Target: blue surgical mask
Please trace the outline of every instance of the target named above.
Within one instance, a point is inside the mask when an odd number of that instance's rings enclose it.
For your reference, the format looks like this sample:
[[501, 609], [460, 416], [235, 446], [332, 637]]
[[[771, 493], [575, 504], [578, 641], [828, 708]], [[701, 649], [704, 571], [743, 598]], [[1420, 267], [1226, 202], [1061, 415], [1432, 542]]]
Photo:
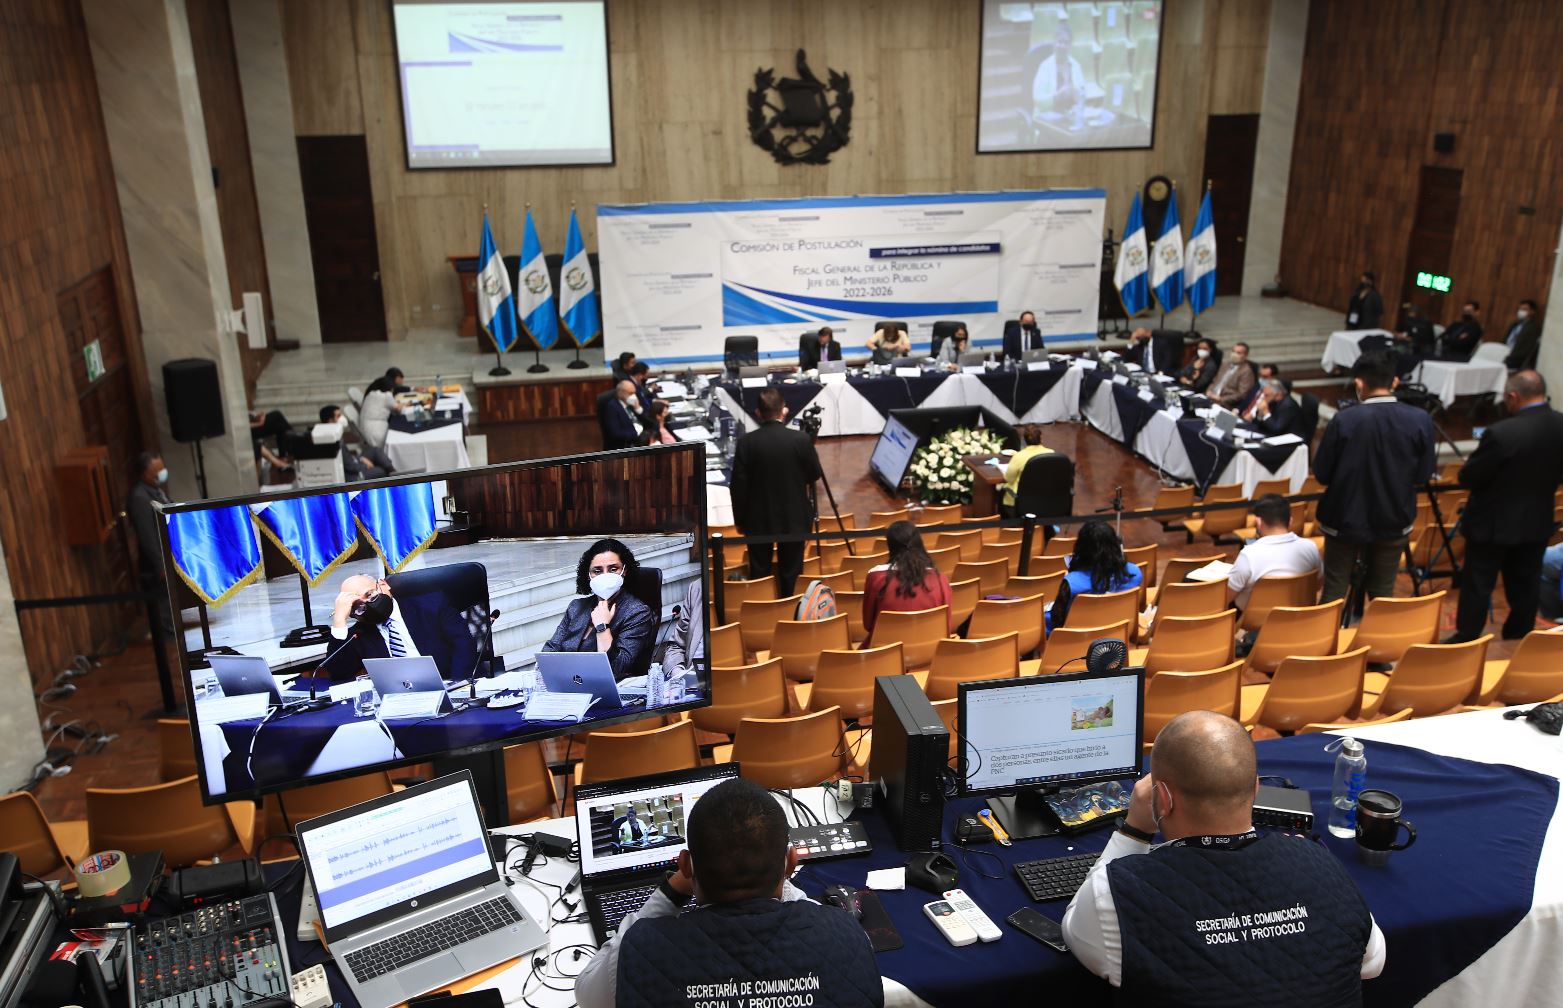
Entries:
[[157, 481], [159, 485], [166, 485], [169, 478], [169, 471], [165, 468], [161, 468], [157, 474]]

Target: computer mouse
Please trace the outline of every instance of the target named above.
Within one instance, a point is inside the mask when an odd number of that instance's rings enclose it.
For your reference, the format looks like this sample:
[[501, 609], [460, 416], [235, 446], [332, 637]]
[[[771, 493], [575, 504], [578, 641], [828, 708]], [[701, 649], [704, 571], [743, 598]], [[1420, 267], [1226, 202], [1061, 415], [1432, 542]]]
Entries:
[[849, 886], [841, 885], [834, 885], [826, 888], [823, 894], [824, 902], [829, 905], [838, 907], [853, 915], [855, 919], [861, 919], [862, 915], [861, 903], [857, 891]]

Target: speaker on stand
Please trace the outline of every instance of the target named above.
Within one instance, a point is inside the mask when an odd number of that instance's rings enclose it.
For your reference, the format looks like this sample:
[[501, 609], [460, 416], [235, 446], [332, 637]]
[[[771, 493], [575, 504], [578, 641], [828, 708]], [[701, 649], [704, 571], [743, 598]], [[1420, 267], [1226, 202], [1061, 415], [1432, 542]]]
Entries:
[[201, 440], [225, 434], [220, 384], [215, 360], [200, 358], [185, 358], [165, 362], [162, 368], [166, 403], [171, 433], [176, 442], [193, 444], [198, 486], [202, 499], [208, 496]]

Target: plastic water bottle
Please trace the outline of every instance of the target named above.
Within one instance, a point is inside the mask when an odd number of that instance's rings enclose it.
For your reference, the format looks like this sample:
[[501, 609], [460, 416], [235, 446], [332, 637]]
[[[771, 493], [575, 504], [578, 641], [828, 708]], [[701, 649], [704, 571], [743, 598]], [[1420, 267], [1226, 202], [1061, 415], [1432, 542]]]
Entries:
[[653, 662], [648, 670], [647, 685], [647, 707], [658, 707], [664, 705], [664, 697], [665, 677], [663, 667], [660, 662]]
[[1367, 762], [1362, 744], [1353, 738], [1345, 737], [1341, 741], [1335, 764], [1328, 829], [1336, 837], [1350, 838], [1355, 836], [1358, 796], [1364, 787]]

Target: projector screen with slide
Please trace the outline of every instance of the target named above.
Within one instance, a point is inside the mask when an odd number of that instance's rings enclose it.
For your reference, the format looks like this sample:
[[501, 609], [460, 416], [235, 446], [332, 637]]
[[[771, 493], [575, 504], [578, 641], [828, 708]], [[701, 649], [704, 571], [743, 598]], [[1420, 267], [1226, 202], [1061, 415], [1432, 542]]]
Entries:
[[1163, 3], [1158, 0], [1123, 0], [1119, 2], [1054, 2], [1020, 3], [984, 0], [979, 89], [978, 153], [1137, 148], [1152, 147]]
[[614, 161], [605, 0], [482, 0], [454, 3], [427, 0], [392, 0], [407, 159], [410, 169], [566, 165], [608, 165]]

